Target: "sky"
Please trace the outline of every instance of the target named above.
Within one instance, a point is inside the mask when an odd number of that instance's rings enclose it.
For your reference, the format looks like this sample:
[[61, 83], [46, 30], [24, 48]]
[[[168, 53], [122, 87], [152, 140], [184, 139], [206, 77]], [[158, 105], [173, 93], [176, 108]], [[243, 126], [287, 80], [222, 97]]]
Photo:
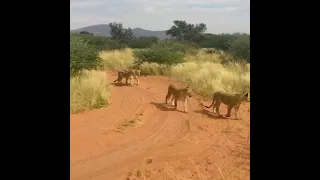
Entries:
[[117, 22], [122, 23], [125, 28], [142, 28], [148, 30], [167, 30], [172, 26], [174, 20], [184, 20], [188, 23], [196, 24], [203, 23], [207, 25], [207, 33], [222, 33], [243, 32], [250, 33], [250, 0], [70, 0], [70, 28], [71, 30], [87, 26], [101, 24], [107, 24], [110, 22]]

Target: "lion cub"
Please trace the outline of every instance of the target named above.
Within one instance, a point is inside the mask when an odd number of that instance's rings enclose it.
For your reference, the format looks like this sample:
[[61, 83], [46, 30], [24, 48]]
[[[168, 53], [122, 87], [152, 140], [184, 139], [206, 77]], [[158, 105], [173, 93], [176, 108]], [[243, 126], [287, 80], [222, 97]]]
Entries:
[[127, 72], [132, 72], [133, 74], [133, 78], [130, 80], [135, 79], [136, 79], [137, 83], [136, 85], [139, 85], [139, 78], [141, 71], [141, 69], [140, 69], [132, 68], [134, 69], [123, 70]]
[[220, 117], [221, 115], [220, 110], [219, 110], [221, 103], [225, 104], [228, 108], [228, 113], [227, 111], [226, 117], [230, 117], [232, 108], [236, 109], [235, 110], [235, 117], [236, 119], [240, 119], [238, 116], [240, 106], [242, 102], [250, 102], [248, 97], [248, 93], [246, 92], [238, 94], [231, 94], [218, 91], [213, 94], [213, 101], [211, 105], [209, 106], [204, 106], [207, 108], [211, 108], [209, 107], [213, 106], [213, 113], [215, 109], [216, 111], [216, 112]]
[[122, 70], [118, 71], [118, 76], [117, 78], [114, 82], [118, 81], [116, 82], [120, 83], [124, 77], [126, 80], [126, 84], [128, 84], [128, 80], [130, 80], [130, 84], [132, 85], [132, 80], [134, 76], [133, 72], [124, 70], [120, 71]]
[[170, 98], [173, 106], [174, 104], [176, 111], [177, 109], [177, 104], [178, 100], [183, 101], [184, 107], [184, 112], [188, 113], [187, 110], [187, 98], [192, 96], [192, 90], [188, 87], [180, 89], [175, 85], [174, 84], [170, 84], [168, 88], [168, 92], [167, 93], [165, 102], [167, 105], [167, 102]]
[[126, 70], [122, 70], [118, 71], [118, 77], [114, 82], [118, 81], [119, 84], [122, 80], [124, 77], [126, 80], [126, 84], [128, 84], [128, 81], [129, 79], [130, 85], [133, 85], [133, 79], [136, 79], [137, 81], [137, 85], [139, 85], [139, 80], [138, 76], [140, 76], [140, 71], [142, 70], [134, 69], [130, 69]]

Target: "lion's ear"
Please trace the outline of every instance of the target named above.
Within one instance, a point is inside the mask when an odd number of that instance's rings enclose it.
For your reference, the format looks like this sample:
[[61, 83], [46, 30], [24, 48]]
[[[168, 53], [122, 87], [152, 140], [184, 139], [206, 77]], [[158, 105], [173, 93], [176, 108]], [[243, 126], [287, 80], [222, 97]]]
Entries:
[[248, 92], [244, 95], [247, 97], [248, 97]]

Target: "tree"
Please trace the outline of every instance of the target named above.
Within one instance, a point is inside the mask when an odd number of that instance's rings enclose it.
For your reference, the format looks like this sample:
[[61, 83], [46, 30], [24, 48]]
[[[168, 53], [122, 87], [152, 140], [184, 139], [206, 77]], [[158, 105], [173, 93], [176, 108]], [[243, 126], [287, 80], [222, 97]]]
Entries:
[[133, 33], [131, 28], [125, 29], [121, 23], [112, 22], [114, 23], [109, 23], [110, 30], [110, 34], [112, 38], [112, 39], [116, 40], [120, 43], [123, 44], [127, 44], [128, 42], [129, 41], [135, 39], [135, 37]]
[[124, 32], [124, 40], [129, 41], [133, 40], [137, 37], [135, 37], [131, 28], [127, 28], [129, 29], [125, 29]]
[[166, 31], [166, 35], [170, 35], [176, 39], [177, 40], [198, 41], [201, 39], [203, 33], [207, 30], [206, 26], [204, 23], [196, 24], [190, 24], [185, 21], [177, 20], [173, 21], [174, 25], [168, 30]]

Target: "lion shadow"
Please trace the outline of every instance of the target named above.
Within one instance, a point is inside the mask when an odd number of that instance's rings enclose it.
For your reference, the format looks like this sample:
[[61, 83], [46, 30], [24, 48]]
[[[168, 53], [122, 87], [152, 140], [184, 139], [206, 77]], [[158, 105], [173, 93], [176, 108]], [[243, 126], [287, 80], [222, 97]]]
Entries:
[[197, 110], [193, 112], [198, 113], [199, 113], [204, 115], [210, 118], [217, 119], [226, 119], [233, 120], [229, 118], [222, 115], [220, 116], [215, 113], [213, 113], [205, 109], [200, 109], [202, 110]]
[[162, 111], [175, 111], [185, 113], [185, 112], [178, 109], [176, 110], [174, 106], [172, 105], [167, 104], [165, 103], [161, 103], [151, 102], [150, 104], [154, 105], [156, 108]]
[[132, 87], [132, 85], [123, 83], [111, 82], [113, 83], [109, 83], [112, 84], [113, 86], [120, 87], [125, 86]]

